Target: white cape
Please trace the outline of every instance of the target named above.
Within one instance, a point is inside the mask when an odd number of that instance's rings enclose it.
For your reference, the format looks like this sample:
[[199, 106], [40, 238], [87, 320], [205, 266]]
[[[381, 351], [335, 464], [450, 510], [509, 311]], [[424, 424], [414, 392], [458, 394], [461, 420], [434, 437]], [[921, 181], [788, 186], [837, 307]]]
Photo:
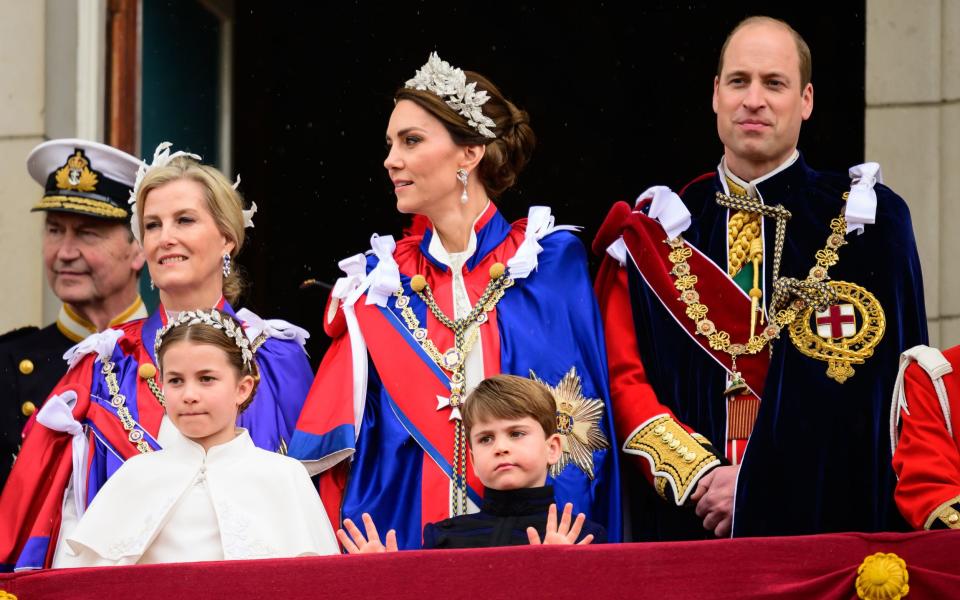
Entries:
[[215, 534], [199, 553], [194, 550], [189, 560], [225, 560], [271, 558], [337, 554], [339, 548], [326, 513], [303, 465], [296, 460], [255, 447], [246, 430], [240, 429], [237, 438], [207, 451], [171, 427], [170, 435], [164, 436], [164, 450], [132, 457], [110, 478], [91, 504], [74, 530], [66, 536], [66, 550], [59, 553], [53, 567], [76, 567], [102, 565], [124, 565], [151, 562], [179, 562], [176, 553], [164, 552], [163, 543], [196, 523], [198, 514], [183, 514], [197, 507], [197, 489], [203, 490], [207, 513], [217, 521], [209, 527]]

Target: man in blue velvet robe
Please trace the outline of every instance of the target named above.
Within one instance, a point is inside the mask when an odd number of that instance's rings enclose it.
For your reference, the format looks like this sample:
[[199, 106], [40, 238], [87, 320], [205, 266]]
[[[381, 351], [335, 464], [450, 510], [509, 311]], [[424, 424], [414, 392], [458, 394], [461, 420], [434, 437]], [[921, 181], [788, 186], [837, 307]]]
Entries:
[[[841, 531], [887, 531], [905, 527], [895, 508], [886, 421], [900, 352], [927, 340], [920, 266], [907, 205], [883, 184], [876, 162], [853, 167], [848, 175], [823, 173], [808, 167], [797, 149], [800, 127], [814, 109], [809, 47], [788, 24], [756, 16], [735, 27], [723, 48], [712, 100], [725, 153], [716, 171], [693, 180], [678, 196], [664, 189], [651, 190], [632, 208], [621, 202], [612, 209], [593, 246], [608, 253], [596, 285], [605, 322], [615, 424], [622, 448], [651, 485], [642, 485], [632, 501], [634, 539], [687, 539], [704, 537], [812, 534]], [[785, 225], [785, 235], [778, 243], [777, 224]]]

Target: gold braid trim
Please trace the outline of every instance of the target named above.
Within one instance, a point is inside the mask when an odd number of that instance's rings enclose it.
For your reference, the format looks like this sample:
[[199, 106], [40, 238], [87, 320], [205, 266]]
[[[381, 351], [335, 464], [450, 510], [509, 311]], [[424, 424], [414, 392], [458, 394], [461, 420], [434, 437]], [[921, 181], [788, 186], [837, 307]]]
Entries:
[[719, 458], [699, 443], [697, 437], [705, 441], [704, 437], [697, 434], [691, 435], [668, 415], [660, 415], [640, 426], [627, 440], [623, 447], [624, 452], [645, 457], [651, 462], [655, 487], [660, 496], [667, 500], [666, 491], [667, 483], [671, 486], [675, 503], [679, 506], [683, 504], [701, 476], [709, 469], [720, 464]]
[[948, 500], [935, 509], [930, 515], [924, 525], [924, 529], [929, 530], [934, 524], [938, 520], [944, 524], [947, 528], [954, 529], [960, 529], [960, 513], [955, 506], [960, 505], [960, 495]]
[[[749, 259], [751, 242], [760, 236], [760, 215], [755, 212], [739, 210], [730, 216], [728, 224], [728, 273], [730, 277], [734, 277]], [[748, 190], [727, 176], [725, 177], [730, 193], [744, 196], [750, 196]]]
[[265, 343], [269, 336], [265, 333], [261, 333], [257, 338], [255, 338], [251, 345], [251, 351], [255, 353], [258, 351], [261, 346]]
[[731, 215], [728, 224], [728, 274], [732, 277], [738, 273], [749, 259], [751, 243], [760, 236], [760, 214], [740, 210]]
[[707, 444], [713, 446], [712, 442], [705, 436], [697, 432], [694, 432], [690, 435], [699, 442]]
[[106, 202], [81, 197], [67, 196], [45, 196], [32, 210], [68, 209], [83, 212], [94, 215], [112, 218], [126, 218], [129, 214], [124, 210], [116, 207]]

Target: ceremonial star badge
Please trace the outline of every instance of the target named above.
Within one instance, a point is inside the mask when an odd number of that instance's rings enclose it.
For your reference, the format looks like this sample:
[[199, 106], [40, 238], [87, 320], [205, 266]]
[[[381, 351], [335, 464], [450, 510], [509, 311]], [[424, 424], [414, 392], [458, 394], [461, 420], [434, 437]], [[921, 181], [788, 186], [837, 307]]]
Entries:
[[561, 436], [562, 452], [559, 462], [551, 466], [550, 472], [553, 477], [558, 477], [569, 463], [573, 463], [583, 471], [590, 480], [594, 479], [593, 450], [609, 448], [609, 442], [598, 426], [604, 412], [604, 405], [601, 400], [585, 398], [582, 393], [581, 379], [577, 374], [574, 366], [569, 371], [554, 388], [542, 380], [531, 370], [530, 374], [531, 378], [549, 388], [556, 402], [557, 432]]

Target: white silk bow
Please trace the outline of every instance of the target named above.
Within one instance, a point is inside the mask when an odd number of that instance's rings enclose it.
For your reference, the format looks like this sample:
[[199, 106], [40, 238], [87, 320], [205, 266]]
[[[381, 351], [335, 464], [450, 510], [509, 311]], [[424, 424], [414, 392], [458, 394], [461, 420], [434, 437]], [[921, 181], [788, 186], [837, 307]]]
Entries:
[[237, 311], [236, 315], [244, 324], [244, 332], [252, 343], [260, 334], [265, 334], [269, 337], [286, 340], [296, 340], [302, 347], [310, 336], [306, 330], [281, 319], [263, 319], [251, 311], [245, 308]]
[[393, 257], [396, 244], [392, 235], [380, 236], [374, 233], [371, 237], [371, 251], [378, 257], [378, 263], [367, 277], [367, 298], [365, 302], [368, 305], [375, 304], [382, 307], [386, 306], [388, 298], [400, 287], [400, 281], [399, 268]]
[[877, 197], [874, 187], [876, 183], [883, 183], [882, 175], [879, 164], [875, 162], [868, 162], [850, 168], [848, 173], [851, 179], [851, 189], [846, 204], [845, 217], [847, 224], [847, 234], [856, 229], [858, 233], [862, 233], [866, 224], [874, 224], [876, 219]]
[[528, 212], [528, 218], [524, 238], [513, 257], [507, 261], [510, 276], [514, 279], [522, 279], [528, 277], [538, 266], [538, 255], [544, 250], [538, 241], [556, 231], [564, 230], [569, 231], [580, 231], [581, 227], [565, 225], [555, 226], [555, 219], [549, 206], [531, 206]]
[[669, 239], [674, 239], [686, 230], [691, 225], [691, 215], [680, 197], [667, 186], [653, 186], [644, 191], [638, 198], [636, 202], [637, 205], [648, 199], [652, 199], [648, 213], [649, 217], [659, 222], [664, 229]]
[[86, 355], [94, 352], [102, 359], [108, 359], [112, 354], [118, 340], [124, 336], [123, 331], [109, 328], [104, 331], [92, 334], [65, 352], [62, 358], [68, 362], [68, 369], [72, 368]]
[[36, 419], [38, 423], [54, 431], [62, 432], [72, 436], [72, 488], [77, 517], [82, 516], [85, 510], [85, 469], [88, 445], [86, 435], [82, 424], [73, 418], [72, 407], [77, 401], [76, 391], [68, 390], [59, 395], [53, 395], [46, 401], [37, 413]]

